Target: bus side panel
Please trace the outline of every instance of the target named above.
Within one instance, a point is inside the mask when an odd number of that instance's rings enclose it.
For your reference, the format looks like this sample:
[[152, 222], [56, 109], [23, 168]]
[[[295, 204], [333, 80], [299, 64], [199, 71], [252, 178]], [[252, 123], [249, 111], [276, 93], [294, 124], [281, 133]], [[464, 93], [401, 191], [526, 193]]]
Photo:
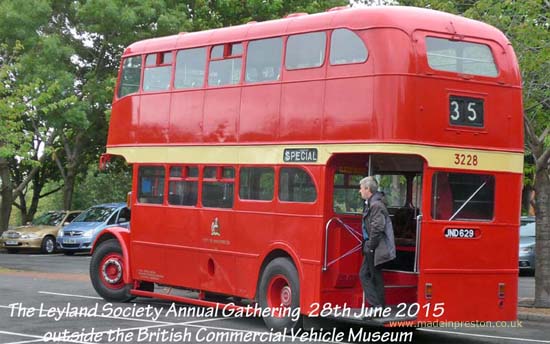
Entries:
[[252, 85], [242, 88], [242, 96], [239, 126], [239, 140], [250, 142], [261, 142], [277, 140], [280, 108], [281, 83]]
[[[166, 251], [163, 246], [170, 239], [166, 236], [163, 218], [164, 210], [162, 206], [154, 205], [145, 205], [135, 204], [132, 206], [131, 243], [131, 247], [132, 265], [131, 263], [132, 276], [138, 280], [149, 281], [159, 283], [166, 283], [167, 274], [166, 268]], [[135, 168], [134, 173], [137, 173]]]
[[196, 209], [189, 207], [181, 207], [169, 206], [165, 208], [165, 225], [162, 229], [169, 240], [170, 245], [165, 245], [164, 252], [167, 263], [165, 267], [166, 271], [166, 283], [171, 285], [184, 286], [195, 289], [200, 288], [200, 278], [198, 262], [201, 255], [197, 248], [200, 242], [198, 224], [199, 214]]
[[155, 94], [143, 94], [141, 97], [141, 101], [139, 119], [139, 127], [140, 129], [137, 134], [137, 142], [158, 143], [165, 143], [169, 142], [169, 131], [170, 105], [171, 93], [157, 93]]
[[[439, 320], [515, 320], [517, 303], [519, 232], [519, 220], [521, 176], [509, 173], [495, 173], [485, 172], [495, 177], [494, 206], [493, 219], [488, 221], [458, 220], [431, 220], [431, 204], [425, 207], [420, 246], [420, 269], [418, 291], [420, 305], [426, 302], [444, 304], [445, 313]], [[446, 237], [446, 229], [473, 229], [476, 234], [474, 238]], [[432, 200], [432, 183], [434, 171], [429, 170], [425, 185], [428, 190], [425, 194], [424, 201], [429, 204]], [[446, 195], [437, 195], [438, 202], [443, 204]], [[420, 320], [437, 320], [429, 316], [421, 316]], [[429, 300], [429, 284], [434, 296]], [[499, 295], [499, 286], [502, 282], [503, 295]]]
[[[419, 281], [419, 301], [420, 309], [418, 315], [418, 321], [509, 321], [517, 319], [517, 272], [501, 273], [482, 272], [478, 273], [433, 273], [427, 272], [421, 274]], [[432, 299], [427, 299], [425, 293], [425, 286], [429, 282], [432, 287]], [[504, 283], [504, 295], [499, 295], [499, 286]]]
[[202, 142], [202, 130], [203, 112], [204, 98], [205, 90], [187, 90], [185, 91], [177, 91], [172, 94], [172, 101], [170, 119], [170, 143], [195, 142]]
[[220, 87], [219, 89], [213, 88], [206, 91], [204, 108], [203, 127], [203, 134], [204, 142], [213, 143], [225, 143], [237, 141], [237, 132], [240, 107], [241, 87]]
[[116, 145], [121, 144], [136, 143], [136, 136], [140, 129], [139, 126], [139, 113], [140, 97], [137, 95], [130, 95], [118, 101], [113, 103], [112, 108], [108, 135], [109, 139], [109, 145]]
[[[280, 120], [279, 125], [279, 133], [281, 142], [288, 141], [298, 141], [317, 140], [321, 139], [322, 129], [323, 103], [325, 83], [323, 80], [315, 80], [283, 84], [282, 91]], [[287, 72], [288, 74], [301, 73], [297, 71]]]

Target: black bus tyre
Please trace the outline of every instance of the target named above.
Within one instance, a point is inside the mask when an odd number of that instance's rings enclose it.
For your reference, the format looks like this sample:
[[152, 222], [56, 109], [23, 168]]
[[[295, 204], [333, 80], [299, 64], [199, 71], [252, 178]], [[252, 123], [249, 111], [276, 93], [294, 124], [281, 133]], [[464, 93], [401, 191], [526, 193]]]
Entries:
[[126, 302], [134, 298], [130, 293], [132, 284], [125, 284], [123, 279], [124, 273], [124, 259], [120, 245], [116, 239], [111, 239], [100, 243], [93, 253], [90, 264], [90, 277], [94, 288], [98, 294], [108, 301], [122, 302]]
[[[282, 331], [286, 328], [288, 332], [292, 329], [299, 329], [302, 325], [302, 316], [294, 313], [299, 311], [300, 303], [300, 285], [299, 276], [297, 271], [291, 260], [284, 258], [276, 258], [269, 263], [263, 272], [260, 280], [258, 298], [261, 309], [269, 308], [270, 312], [270, 316], [263, 317], [266, 326], [276, 331]], [[285, 309], [281, 314], [277, 314], [281, 309]]]
[[47, 236], [42, 240], [41, 247], [41, 252], [45, 254], [50, 254], [55, 252], [55, 247], [56, 243], [54, 238], [51, 236]]

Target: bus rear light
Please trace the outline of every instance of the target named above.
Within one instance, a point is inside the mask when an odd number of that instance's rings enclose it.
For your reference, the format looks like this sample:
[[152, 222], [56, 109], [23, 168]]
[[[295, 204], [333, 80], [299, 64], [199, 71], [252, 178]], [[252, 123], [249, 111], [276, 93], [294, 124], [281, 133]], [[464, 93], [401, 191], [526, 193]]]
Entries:
[[505, 297], [505, 283], [499, 283], [498, 288], [498, 296], [501, 300], [502, 299]]
[[128, 209], [132, 209], [131, 208], [132, 192], [128, 192], [127, 194], [126, 201]]
[[429, 300], [432, 298], [432, 284], [430, 283], [426, 283], [425, 286], [425, 298]]

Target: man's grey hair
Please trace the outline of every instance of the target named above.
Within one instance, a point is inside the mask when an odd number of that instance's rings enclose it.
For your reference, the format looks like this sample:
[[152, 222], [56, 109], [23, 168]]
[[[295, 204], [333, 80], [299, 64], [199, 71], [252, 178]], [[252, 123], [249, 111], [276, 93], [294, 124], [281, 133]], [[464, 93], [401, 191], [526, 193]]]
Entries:
[[378, 190], [378, 184], [376, 180], [373, 176], [368, 176], [362, 179], [361, 178], [360, 185], [362, 186], [369, 189], [372, 193], [376, 193]]

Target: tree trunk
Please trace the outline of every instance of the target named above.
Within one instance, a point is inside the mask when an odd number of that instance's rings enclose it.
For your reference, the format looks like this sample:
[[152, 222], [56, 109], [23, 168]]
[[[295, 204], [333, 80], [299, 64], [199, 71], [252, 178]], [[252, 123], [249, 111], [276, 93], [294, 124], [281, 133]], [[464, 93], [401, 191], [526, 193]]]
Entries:
[[550, 176], [548, 168], [543, 168], [537, 171], [535, 179], [536, 205], [536, 243], [535, 288], [535, 307], [550, 307]]
[[0, 194], [1, 198], [0, 205], [0, 233], [8, 229], [11, 212], [13, 199], [12, 195], [13, 189], [13, 184], [12, 186], [10, 171], [8, 163], [4, 158], [0, 158], [0, 179], [1, 183], [0, 188]]
[[19, 195], [19, 204], [18, 206], [21, 218], [21, 224], [23, 224], [23, 225], [30, 221], [28, 218], [28, 211], [26, 201], [26, 195], [27, 194], [23, 193]]
[[38, 205], [41, 197], [41, 193], [45, 182], [44, 176], [45, 172], [43, 172], [36, 175], [33, 181], [32, 197], [30, 206], [27, 211], [27, 220], [31, 222], [34, 218], [38, 209]]
[[71, 210], [73, 198], [75, 182], [76, 178], [76, 168], [72, 166], [68, 166], [65, 180], [64, 181], [63, 196], [64, 210]]

